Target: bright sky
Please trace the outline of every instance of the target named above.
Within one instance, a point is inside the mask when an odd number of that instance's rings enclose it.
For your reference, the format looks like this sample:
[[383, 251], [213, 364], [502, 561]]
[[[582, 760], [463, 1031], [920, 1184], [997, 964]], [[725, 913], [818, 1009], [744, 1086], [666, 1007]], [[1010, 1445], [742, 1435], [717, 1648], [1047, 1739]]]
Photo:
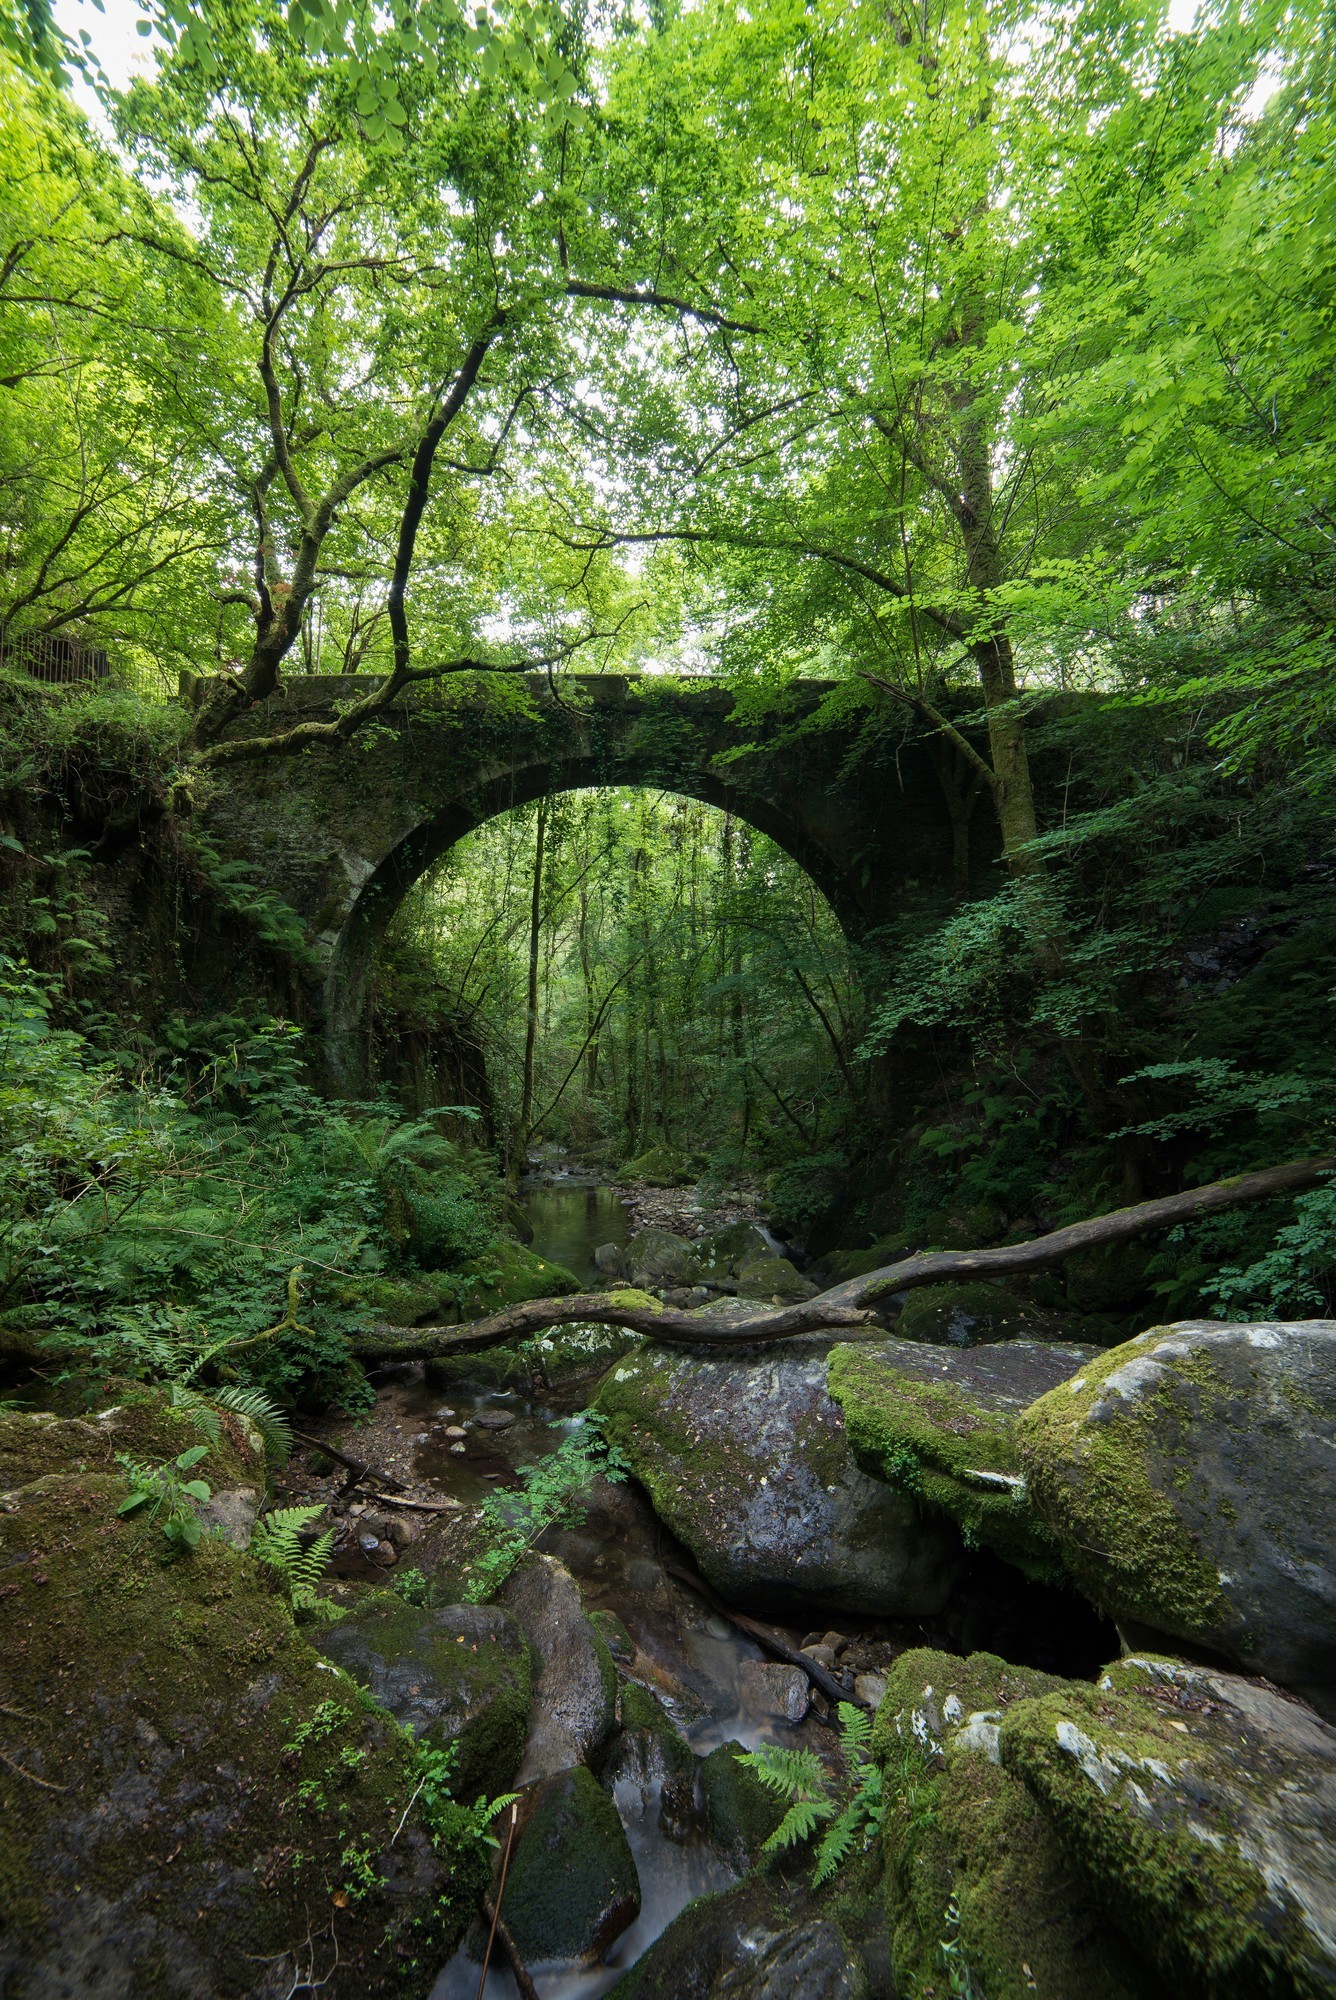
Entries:
[[[98, 12], [89, 0], [54, 0], [54, 15], [58, 24], [76, 39], [81, 28], [92, 36], [93, 49], [113, 86], [123, 88], [135, 74], [148, 72], [152, 64], [153, 38], [139, 36], [135, 23], [144, 16], [136, 0], [102, 0], [103, 11]], [[1245, 117], [1256, 117], [1280, 80], [1270, 64], [1266, 64], [1243, 108]], [[1190, 28], [1198, 10], [1199, 0], [1169, 0], [1167, 25], [1171, 33], [1180, 33]], [[88, 114], [105, 130], [105, 124], [95, 94], [81, 82], [75, 82], [73, 94]]]

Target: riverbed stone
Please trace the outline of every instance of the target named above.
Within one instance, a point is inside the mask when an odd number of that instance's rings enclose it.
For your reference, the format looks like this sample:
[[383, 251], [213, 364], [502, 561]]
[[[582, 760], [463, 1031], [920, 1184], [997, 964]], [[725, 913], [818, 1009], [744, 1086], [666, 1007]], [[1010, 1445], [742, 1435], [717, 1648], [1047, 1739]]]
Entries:
[[337, 1664], [415, 1737], [442, 1748], [455, 1744], [455, 1786], [459, 1796], [470, 1801], [482, 1791], [495, 1794], [507, 1788], [519, 1765], [528, 1734], [531, 1676], [528, 1645], [514, 1620], [497, 1606], [466, 1605], [430, 1610], [399, 1604], [383, 1604], [319, 1633], [315, 1643], [322, 1654]]
[[509, 1577], [497, 1600], [527, 1638], [535, 1659], [530, 1729], [517, 1782], [525, 1786], [586, 1760], [603, 1746], [615, 1725], [617, 1676], [608, 1645], [585, 1617], [578, 1585], [563, 1564], [545, 1555], [532, 1555]]
[[658, 1516], [691, 1550], [709, 1581], [729, 1601], [761, 1606], [785, 1602], [887, 1615], [933, 1613], [943, 1608], [959, 1571], [962, 1551], [953, 1527], [924, 1518], [914, 1500], [861, 1471], [850, 1452], [840, 1411], [825, 1389], [825, 1345], [817, 1340], [735, 1356], [704, 1358], [648, 1347], [624, 1358], [603, 1379], [596, 1400], [610, 1435], [648, 1491]]
[[1168, 1993], [1074, 1872], [1064, 1840], [1018, 1774], [1002, 1766], [999, 1729], [1012, 1707], [1066, 1690], [1063, 1681], [983, 1652], [966, 1658], [917, 1648], [894, 1662], [874, 1726], [871, 1754], [883, 1773], [886, 1905], [898, 1991], [930, 1993], [945, 1972], [944, 1945], [954, 1968], [991, 2000], [1169, 2000]]
[[794, 1725], [802, 1722], [811, 1706], [811, 1685], [807, 1675], [798, 1667], [780, 1663], [746, 1660], [740, 1668], [739, 1685], [743, 1702], [754, 1714], [763, 1715]]
[[1047, 1393], [1016, 1421], [1028, 1489], [1082, 1589], [1122, 1624], [1176, 1637], [1333, 1705], [1336, 1687], [1336, 1321], [1226, 1324], [1192, 1321], [1157, 1327], [1087, 1363], [1070, 1382]]
[[1042, 1806], [1063, 1846], [1129, 1939], [1164, 1979], [1167, 1991], [1217, 2000], [1315, 2000], [1336, 1990], [1336, 1732], [1299, 1701], [1239, 1676], [1150, 1655], [1131, 1657], [1108, 1669], [1096, 1686], [1069, 1684], [1009, 1711], [998, 1732], [1003, 1767], [1019, 1776]]
[[544, 1778], [525, 1796], [521, 1829], [508, 1871], [504, 1910], [507, 1925], [526, 1964], [595, 1965], [639, 1914], [641, 1897], [636, 1867], [614, 1802], [585, 1766], [579, 1765]]
[[[417, 1781], [411, 1741], [312, 1650], [267, 1571], [218, 1537], [174, 1557], [155, 1522], [117, 1513], [129, 1490], [123, 1473], [92, 1454], [100, 1432], [114, 1455], [117, 1424], [94, 1417], [44, 1426], [54, 1470], [13, 1479], [36, 1434], [21, 1427], [7, 1456], [8, 1497], [0, 1521], [6, 1643], [0, 1673], [5, 1758], [0, 1761], [0, 1990], [11, 1994], [94, 1997], [236, 1994], [285, 1993], [314, 1976], [329, 2000], [418, 2000], [421, 1961], [437, 1962], [451, 1950], [472, 1895], [471, 1856], [434, 1847], [413, 1796]], [[138, 1454], [156, 1433], [175, 1456], [194, 1442], [208, 1446], [192, 1475], [224, 1490], [247, 1465], [224, 1426], [216, 1444], [159, 1397], [136, 1421]], [[313, 1911], [325, 1946], [313, 1971]], [[325, 1797], [327, 1812], [299, 1802]]]
[[816, 1911], [794, 1916], [792, 1892], [754, 1873], [729, 1889], [696, 1899], [682, 1911], [612, 1990], [606, 2000], [868, 2000], [868, 1982], [856, 1948], [833, 1919]]
[[1023, 1475], [1014, 1422], [1038, 1396], [1075, 1376], [1099, 1351], [1084, 1345], [1018, 1340], [953, 1352], [897, 1338], [871, 1343], [847, 1343], [832, 1349], [827, 1366], [827, 1386], [843, 1411], [850, 1441], [860, 1467], [956, 1521], [969, 1545], [987, 1546], [1037, 1580], [1060, 1582], [1066, 1575], [1059, 1545], [1034, 1506]]

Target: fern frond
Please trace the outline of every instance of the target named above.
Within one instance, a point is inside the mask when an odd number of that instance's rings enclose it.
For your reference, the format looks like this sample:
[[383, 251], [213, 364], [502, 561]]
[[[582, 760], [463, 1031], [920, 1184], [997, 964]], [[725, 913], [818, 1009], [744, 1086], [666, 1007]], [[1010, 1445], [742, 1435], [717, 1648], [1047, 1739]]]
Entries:
[[260, 1434], [267, 1457], [276, 1467], [286, 1464], [291, 1455], [292, 1441], [288, 1418], [278, 1405], [257, 1388], [240, 1385], [228, 1385], [209, 1392], [209, 1401], [215, 1406], [227, 1409], [248, 1419]]
[[849, 1802], [829, 1826], [818, 1849], [816, 1870], [813, 1879], [814, 1886], [819, 1887], [833, 1876], [852, 1848], [863, 1818], [859, 1800]]
[[802, 1799], [790, 1805], [779, 1825], [763, 1845], [762, 1852], [778, 1852], [809, 1838], [823, 1822], [830, 1818], [835, 1809], [831, 1801], [825, 1797], [817, 1799]]
[[735, 1761], [754, 1772], [767, 1789], [791, 1802], [824, 1798], [826, 1789], [826, 1772], [814, 1753], [766, 1745], [738, 1756]]
[[837, 1706], [837, 1717], [840, 1728], [842, 1747], [852, 1763], [861, 1764], [865, 1759], [872, 1733], [872, 1717], [869, 1712], [846, 1702], [840, 1702]]

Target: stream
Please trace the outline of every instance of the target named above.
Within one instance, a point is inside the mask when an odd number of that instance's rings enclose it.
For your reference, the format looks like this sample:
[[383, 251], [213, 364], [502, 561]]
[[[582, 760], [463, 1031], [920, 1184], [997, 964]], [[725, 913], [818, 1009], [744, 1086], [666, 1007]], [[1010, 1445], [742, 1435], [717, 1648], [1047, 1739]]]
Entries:
[[[740, 1679], [744, 1662], [766, 1658], [758, 1646], [667, 1573], [666, 1563], [695, 1564], [661, 1525], [638, 1487], [599, 1485], [577, 1528], [549, 1529], [539, 1546], [563, 1562], [580, 1583], [586, 1611], [606, 1610], [619, 1617], [637, 1648], [628, 1673], [654, 1690], [698, 1756], [732, 1739], [750, 1748], [765, 1740], [828, 1750], [832, 1737], [814, 1718], [794, 1728], [749, 1703]], [[397, 1372], [379, 1391], [378, 1427], [388, 1418], [412, 1448], [415, 1475], [469, 1505], [511, 1484], [574, 1431], [590, 1385], [536, 1395], [514, 1389], [454, 1386], [447, 1393], [431, 1389], [418, 1370]], [[599, 2000], [691, 1899], [736, 1880], [735, 1872], [701, 1833], [671, 1838], [660, 1823], [660, 1786], [622, 1778], [613, 1793], [639, 1873], [643, 1905], [636, 1923], [617, 1940], [604, 1963], [587, 1970], [537, 1964], [530, 1968], [544, 2000]], [[627, 1209], [614, 1191], [575, 1173], [541, 1181], [523, 1196], [536, 1254], [565, 1265], [584, 1284], [597, 1279], [593, 1249], [606, 1242], [625, 1243], [632, 1229]], [[480, 1964], [462, 1947], [432, 1987], [431, 2000], [475, 2000]], [[498, 1950], [486, 1979], [489, 2000], [519, 2000], [517, 1985]], [[446, 1427], [466, 1430], [466, 1440], [446, 1440]]]

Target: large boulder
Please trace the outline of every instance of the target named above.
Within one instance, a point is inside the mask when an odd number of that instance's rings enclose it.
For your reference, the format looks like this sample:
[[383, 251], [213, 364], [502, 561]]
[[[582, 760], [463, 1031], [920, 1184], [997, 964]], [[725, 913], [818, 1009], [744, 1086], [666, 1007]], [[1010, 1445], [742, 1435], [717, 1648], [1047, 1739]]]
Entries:
[[952, 1991], [986, 1994], [989, 2000], [1169, 2000], [1163, 1988], [1074, 1873], [1065, 1843], [1019, 1776], [1001, 1765], [1000, 1726], [1013, 1706], [1064, 1691], [1064, 1682], [984, 1653], [960, 1657], [918, 1648], [895, 1661], [874, 1727], [872, 1753], [884, 1776], [887, 1910], [898, 1991], [930, 1994], [950, 1965], [962, 1981]]
[[740, 1263], [735, 1280], [739, 1297], [762, 1300], [777, 1305], [799, 1302], [816, 1295], [818, 1288], [813, 1282], [802, 1275], [789, 1259], [768, 1250], [762, 1254], [751, 1255]]
[[585, 1617], [578, 1585], [564, 1565], [549, 1556], [532, 1555], [508, 1578], [497, 1601], [528, 1639], [536, 1661], [531, 1726], [517, 1782], [526, 1786], [586, 1760], [603, 1746], [615, 1725], [617, 1675], [607, 1643]]
[[521, 1827], [508, 1872], [504, 1908], [506, 1923], [525, 1963], [594, 1965], [640, 1913], [641, 1895], [636, 1867], [614, 1801], [585, 1767], [577, 1766], [545, 1778], [525, 1795]]
[[1040, 1802], [1062, 1845], [1112, 1917], [1163, 1978], [1169, 1992], [1214, 2000], [1315, 2000], [1336, 1990], [1336, 1734], [1304, 1705], [1256, 1682], [1170, 1660], [1132, 1657], [1109, 1669], [1096, 1686], [1069, 1684], [1009, 1711], [1000, 1722], [1003, 1768], [1019, 1775]]
[[961, 1551], [953, 1529], [925, 1520], [913, 1500], [864, 1473], [853, 1460], [839, 1408], [825, 1390], [825, 1344], [806, 1340], [756, 1354], [704, 1359], [651, 1347], [626, 1356], [605, 1376], [596, 1400], [610, 1435], [647, 1489], [659, 1516], [692, 1551], [709, 1581], [731, 1601], [761, 1604], [782, 1600], [888, 1615], [933, 1613], [943, 1608], [959, 1570]]
[[1068, 1383], [1040, 1398], [1017, 1422], [1023, 1469], [1035, 1501], [1083, 1590], [1120, 1622], [1185, 1640], [1329, 1703], [1336, 1691], [1336, 1322], [1232, 1324], [1194, 1322], [1158, 1327], [1090, 1362]]
[[435, 1844], [422, 1814], [412, 1741], [305, 1642], [270, 1574], [219, 1535], [176, 1554], [148, 1509], [121, 1516], [129, 1485], [113, 1461], [118, 1449], [148, 1468], [206, 1444], [190, 1475], [223, 1492], [264, 1475], [227, 1422], [212, 1443], [190, 1412], [157, 1403], [65, 1424], [0, 1413], [0, 1462], [7, 1491], [0, 1519], [6, 1633], [0, 1803], [5, 1828], [0, 1883], [0, 1992], [104, 2000], [216, 1994], [270, 2000], [317, 1982], [329, 2000], [421, 1995], [424, 1964], [441, 1961], [466, 1917], [478, 1880], [473, 1856]]
[[454, 1789], [462, 1799], [504, 1791], [518, 1768], [528, 1734], [531, 1677], [528, 1645], [515, 1622], [499, 1607], [466, 1604], [434, 1610], [383, 1604], [320, 1633], [317, 1646], [417, 1738], [441, 1747], [455, 1745]]
[[904, 1339], [963, 1348], [980, 1344], [1061, 1331], [1058, 1321], [1002, 1286], [987, 1281], [967, 1281], [912, 1288], [905, 1297], [895, 1329]]
[[690, 1287], [699, 1282], [702, 1270], [689, 1239], [664, 1228], [649, 1226], [638, 1231], [626, 1246], [625, 1257], [634, 1285], [641, 1287]]
[[1036, 1398], [1078, 1373], [1099, 1352], [1091, 1347], [1018, 1340], [954, 1352], [896, 1338], [878, 1342], [839, 1345], [831, 1351], [826, 1375], [830, 1393], [842, 1409], [851, 1445], [862, 1468], [957, 1521], [968, 1544], [987, 1546], [1038, 1580], [1061, 1581], [1064, 1571], [1057, 1543], [1036, 1511], [1022, 1474], [1014, 1419]]
[[743, 1263], [751, 1258], [775, 1254], [772, 1242], [757, 1224], [744, 1220], [738, 1220], [709, 1232], [697, 1241], [695, 1248], [700, 1264], [709, 1279], [717, 1280], [736, 1276]]

